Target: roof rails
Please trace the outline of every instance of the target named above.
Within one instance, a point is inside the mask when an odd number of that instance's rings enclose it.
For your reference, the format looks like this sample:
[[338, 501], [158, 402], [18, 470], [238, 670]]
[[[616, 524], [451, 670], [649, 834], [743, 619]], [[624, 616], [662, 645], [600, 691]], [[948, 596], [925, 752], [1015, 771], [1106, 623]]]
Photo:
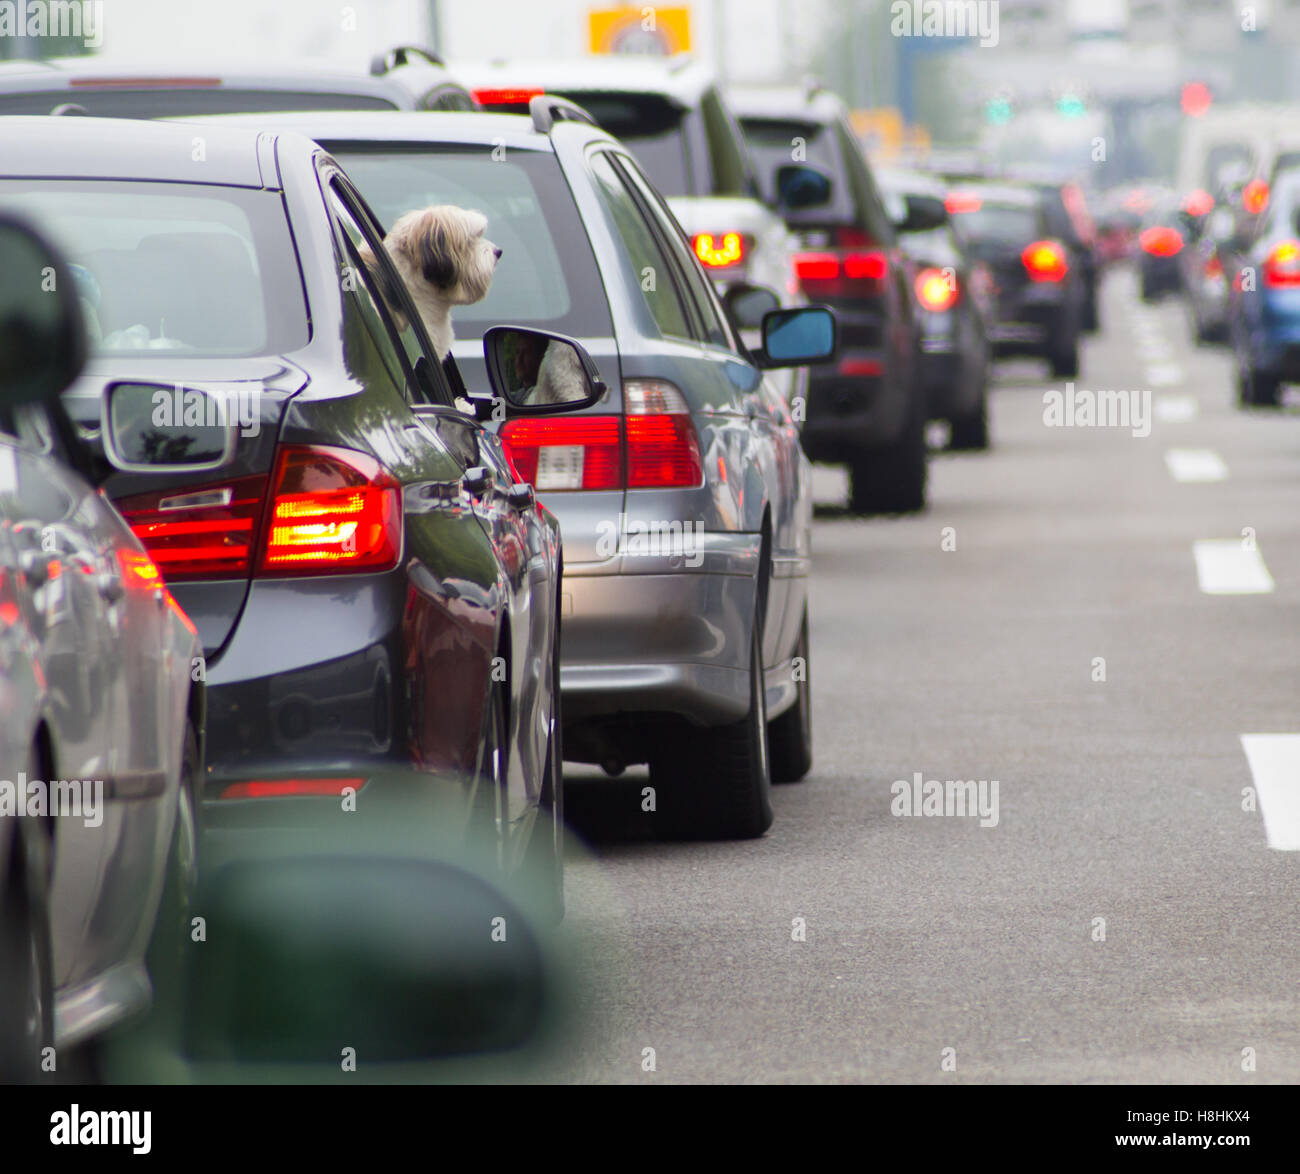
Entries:
[[370, 72], [372, 76], [382, 76], [392, 69], [408, 64], [410, 56], [420, 57], [432, 65], [445, 68], [445, 61], [434, 52], [420, 46], [400, 45], [372, 58]]
[[579, 121], [598, 128], [597, 120], [586, 109], [575, 103], [551, 94], [542, 93], [534, 96], [529, 103], [529, 111], [535, 132], [549, 134], [556, 121]]
[[668, 60], [667, 64], [669, 72], [674, 73], [678, 73], [692, 65], [695, 59], [692, 53], [686, 50], [683, 50], [671, 56]]

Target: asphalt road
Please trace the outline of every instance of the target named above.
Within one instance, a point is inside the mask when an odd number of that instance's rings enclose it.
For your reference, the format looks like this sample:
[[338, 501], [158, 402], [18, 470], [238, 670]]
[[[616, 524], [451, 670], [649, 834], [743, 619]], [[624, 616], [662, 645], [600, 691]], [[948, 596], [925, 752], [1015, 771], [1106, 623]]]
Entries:
[[[641, 838], [640, 774], [613, 781], [575, 770], [568, 786], [570, 814], [589, 849], [570, 860], [564, 950], [573, 963], [583, 1023], [552, 1072], [557, 1079], [639, 1082], [1300, 1082], [1300, 852], [1300, 790], [1300, 411], [1244, 413], [1235, 407], [1227, 352], [1193, 346], [1178, 302], [1142, 307], [1129, 273], [1115, 273], [1104, 289], [1103, 332], [1087, 342], [1077, 389], [1150, 389], [1158, 415], [1146, 437], [1122, 427], [1047, 427], [1042, 392], [1066, 389], [1034, 362], [998, 366], [991, 453], [935, 457], [930, 511], [918, 517], [858, 521], [843, 512], [840, 474], [819, 469], [811, 623], [816, 765], [805, 783], [776, 789], [776, 824], [760, 842], [664, 845]], [[899, 816], [892, 783], [997, 779], [997, 822], [966, 814]], [[1193, 544], [1212, 539], [1229, 545], [1202, 552], [1203, 569], [1253, 593], [1204, 592]], [[1296, 739], [1253, 743], [1258, 761], [1253, 775], [1242, 734], [1297, 734]]]

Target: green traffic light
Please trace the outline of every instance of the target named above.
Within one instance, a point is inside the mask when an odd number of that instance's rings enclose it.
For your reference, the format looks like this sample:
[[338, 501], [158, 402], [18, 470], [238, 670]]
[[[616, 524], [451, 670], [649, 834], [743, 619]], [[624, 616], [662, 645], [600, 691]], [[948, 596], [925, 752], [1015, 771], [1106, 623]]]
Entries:
[[1057, 111], [1066, 118], [1077, 118], [1086, 113], [1086, 105], [1082, 99], [1073, 95], [1066, 95], [1057, 100]]
[[1002, 125], [1011, 121], [1012, 113], [1011, 103], [1005, 99], [992, 99], [986, 105], [985, 115], [988, 122], [995, 125]]

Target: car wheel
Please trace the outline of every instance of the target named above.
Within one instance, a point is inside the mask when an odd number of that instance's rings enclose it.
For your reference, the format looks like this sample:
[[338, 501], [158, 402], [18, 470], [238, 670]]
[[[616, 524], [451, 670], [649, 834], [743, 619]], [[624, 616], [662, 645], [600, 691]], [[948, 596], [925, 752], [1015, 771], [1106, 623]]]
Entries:
[[546, 762], [541, 790], [538, 817], [527, 848], [526, 882], [539, 887], [544, 904], [543, 916], [554, 925], [563, 920], [565, 911], [564, 874], [565, 834], [563, 794], [563, 760], [559, 657], [558, 640], [552, 667], [552, 688], [553, 704], [549, 727]]
[[[49, 918], [50, 844], [48, 832], [37, 820], [13, 819], [14, 828], [9, 872], [0, 901], [0, 1083], [31, 1083], [41, 1076], [42, 1049], [53, 1044], [53, 975]], [[31, 777], [42, 777], [39, 768], [31, 768]]]
[[1053, 377], [1073, 377], [1079, 374], [1079, 340], [1077, 332], [1058, 343], [1054, 343], [1047, 355]]
[[725, 726], [706, 729], [691, 728], [664, 749], [657, 750], [650, 760], [651, 783], [655, 790], [656, 831], [667, 839], [742, 839], [759, 837], [770, 827], [773, 817], [770, 799], [771, 781], [760, 631], [756, 622], [752, 630], [749, 673], [750, 711], [743, 720]]
[[1238, 403], [1243, 406], [1277, 406], [1280, 392], [1280, 381], [1273, 376], [1264, 374], [1255, 368], [1248, 367], [1238, 373]]
[[801, 781], [811, 769], [812, 760], [811, 698], [808, 618], [806, 608], [802, 618], [799, 638], [794, 655], [799, 662], [800, 671], [796, 682], [797, 698], [795, 705], [768, 724], [768, 743], [771, 778], [772, 783], [791, 783]]
[[1087, 333], [1096, 333], [1100, 329], [1097, 291], [1095, 282], [1090, 285], [1084, 306], [1083, 313], [1082, 330]]
[[187, 722], [177, 797], [177, 810], [166, 870], [165, 882], [147, 955], [147, 965], [155, 993], [156, 1016], [169, 1029], [179, 1023], [185, 985], [191, 933], [191, 920], [198, 880], [201, 808], [198, 797], [202, 768], [197, 732], [192, 722]]
[[1141, 276], [1140, 289], [1140, 296], [1142, 301], [1148, 303], [1153, 303], [1158, 300], [1159, 292], [1155, 287], [1144, 271]]
[[949, 449], [955, 451], [971, 451], [986, 450], [989, 446], [988, 409], [987, 396], [987, 379], [983, 379], [981, 383], [977, 410], [969, 415], [950, 419]]
[[928, 456], [925, 433], [926, 413], [920, 398], [913, 394], [903, 436], [892, 447], [865, 451], [850, 467], [850, 510], [856, 514], [917, 512], [925, 509], [928, 471]]

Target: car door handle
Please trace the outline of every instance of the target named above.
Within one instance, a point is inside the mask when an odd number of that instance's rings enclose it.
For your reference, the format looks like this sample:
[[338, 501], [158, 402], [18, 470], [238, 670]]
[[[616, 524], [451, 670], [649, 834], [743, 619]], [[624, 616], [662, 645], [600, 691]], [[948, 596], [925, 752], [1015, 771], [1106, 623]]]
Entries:
[[492, 488], [494, 481], [492, 470], [482, 465], [468, 468], [461, 479], [462, 486], [473, 496], [481, 496], [485, 494]]
[[536, 500], [534, 488], [532, 484], [525, 482], [513, 484], [508, 491], [507, 496], [510, 505], [522, 511], [533, 507]]

